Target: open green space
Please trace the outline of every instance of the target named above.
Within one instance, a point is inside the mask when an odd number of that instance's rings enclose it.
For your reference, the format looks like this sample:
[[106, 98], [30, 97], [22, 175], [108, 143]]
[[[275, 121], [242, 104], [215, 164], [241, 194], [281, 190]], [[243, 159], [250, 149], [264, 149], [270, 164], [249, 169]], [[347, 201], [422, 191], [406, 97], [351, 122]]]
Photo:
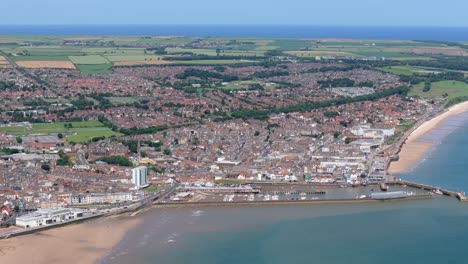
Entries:
[[109, 137], [116, 136], [121, 136], [122, 134], [111, 130], [111, 129], [105, 127], [103, 128], [97, 128], [86, 130], [82, 130], [78, 129], [76, 130], [72, 130], [72, 134], [65, 139], [69, 142], [80, 143], [84, 143], [89, 141], [96, 137], [101, 137], [103, 136], [107, 138]]
[[416, 73], [422, 74], [430, 72], [442, 72], [445, 70], [441, 69], [415, 66], [390, 66], [386, 67], [376, 67], [376, 69], [394, 74], [399, 75], [406, 75], [410, 76]]
[[423, 91], [424, 83], [422, 83], [413, 86], [407, 96], [417, 96], [425, 98], [432, 98], [440, 96], [446, 96], [449, 101], [456, 98], [463, 97], [468, 97], [468, 84], [463, 82], [455, 81], [438, 81], [440, 82], [435, 82], [431, 84], [431, 89], [426, 92]]
[[95, 137], [99, 137], [103, 136], [107, 137], [116, 136], [121, 136], [122, 134], [115, 132], [108, 128], [104, 126], [101, 122], [97, 121], [84, 121], [82, 122], [67, 122], [45, 123], [36, 123], [32, 124], [32, 128], [30, 129], [24, 126], [8, 127], [0, 127], [0, 131], [4, 131], [10, 134], [21, 136], [19, 135], [45, 134], [66, 133], [71, 135], [65, 139], [69, 142], [83, 143], [88, 141]]
[[105, 58], [103, 56], [97, 55], [86, 55], [84, 56], [69, 56], [70, 60], [75, 64], [82, 64], [86, 65], [97, 64], [105, 64], [110, 62]]

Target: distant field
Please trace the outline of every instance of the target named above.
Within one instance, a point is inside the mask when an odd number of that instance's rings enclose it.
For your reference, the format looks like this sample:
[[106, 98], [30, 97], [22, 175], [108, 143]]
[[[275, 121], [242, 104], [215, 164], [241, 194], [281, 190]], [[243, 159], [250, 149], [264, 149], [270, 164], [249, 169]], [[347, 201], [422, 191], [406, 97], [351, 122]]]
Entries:
[[144, 65], [160, 65], [169, 64], [173, 64], [174, 62], [167, 61], [161, 60], [144, 60], [140, 61], [124, 61], [114, 62], [113, 66], [127, 66]]
[[413, 86], [407, 96], [418, 96], [426, 98], [430, 98], [439, 96], [443, 96], [444, 94], [448, 94], [448, 100], [455, 98], [460, 97], [468, 96], [468, 84], [463, 82], [453, 81], [442, 81], [438, 82], [431, 83], [431, 89], [427, 92], [422, 91], [424, 85], [423, 83]]
[[433, 71], [442, 72], [445, 70], [441, 69], [431, 68], [427, 67], [409, 66], [392, 66], [390, 67], [376, 67], [376, 69], [398, 75], [412, 75], [419, 72], [422, 73], [425, 71]]
[[155, 61], [163, 59], [164, 57], [160, 55], [143, 55], [145, 54], [137, 55], [131, 55], [133, 54], [123, 55], [118, 54], [116, 55], [102, 55], [106, 58], [111, 62], [117, 62], [136, 61], [140, 61], [151, 60]]
[[102, 56], [98, 55], [88, 55], [84, 56], [69, 56], [70, 60], [75, 64], [89, 65], [96, 64], [105, 64], [109, 63], [109, 60], [108, 60]]
[[[263, 56], [265, 52], [266, 51], [260, 50], [235, 50], [221, 49], [220, 56]], [[191, 52], [191, 53], [210, 56], [217, 56], [216, 49], [197, 49], [175, 48], [168, 48], [165, 50], [169, 53]]]
[[254, 61], [246, 60], [191, 60], [187, 61], [171, 61], [172, 63], [177, 64], [184, 64], [203, 65], [213, 65], [232, 64], [247, 63], [252, 62]]
[[20, 61], [16, 62], [16, 64], [21, 67], [30, 68], [50, 68], [69, 69], [76, 69], [74, 64], [68, 61]]
[[338, 51], [325, 51], [317, 50], [309, 51], [311, 50], [307, 51], [287, 51], [284, 53], [291, 55], [299, 57], [310, 57], [312, 58], [318, 56], [355, 56], [354, 54], [346, 52]]

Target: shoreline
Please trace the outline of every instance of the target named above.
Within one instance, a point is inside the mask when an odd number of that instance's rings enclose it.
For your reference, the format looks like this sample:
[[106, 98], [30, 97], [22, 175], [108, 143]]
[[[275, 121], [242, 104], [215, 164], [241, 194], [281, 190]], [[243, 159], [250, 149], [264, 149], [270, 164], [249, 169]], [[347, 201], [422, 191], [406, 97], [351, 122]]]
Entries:
[[441, 126], [442, 122], [451, 117], [456, 116], [468, 111], [468, 102], [464, 102], [452, 106], [440, 114], [426, 121], [414, 129], [403, 142], [398, 153], [399, 160], [390, 162], [387, 172], [392, 175], [406, 172], [414, 167], [423, 159], [425, 154], [433, 147], [436, 142], [433, 140], [423, 140], [424, 136], [435, 129], [439, 128]]
[[[141, 221], [140, 219], [128, 217], [129, 215], [114, 216], [99, 218], [95, 220], [64, 226], [22, 236], [14, 237], [0, 240], [0, 259], [2, 263], [46, 263], [50, 264], [69, 263], [95, 263], [107, 255], [114, 246], [122, 240], [127, 232]], [[28, 251], [28, 255], [23, 253]]]

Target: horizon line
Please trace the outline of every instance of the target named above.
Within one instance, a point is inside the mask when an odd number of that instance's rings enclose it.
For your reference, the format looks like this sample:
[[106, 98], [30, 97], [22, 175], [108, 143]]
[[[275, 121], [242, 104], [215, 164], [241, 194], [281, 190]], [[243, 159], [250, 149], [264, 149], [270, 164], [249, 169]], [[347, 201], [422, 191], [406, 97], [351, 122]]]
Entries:
[[39, 27], [46, 26], [186, 26], [190, 27], [205, 26], [283, 26], [285, 27], [290, 26], [295, 27], [293, 26], [331, 27], [362, 27], [375, 28], [382, 27], [413, 28], [468, 28], [468, 25], [372, 25], [350, 24], [280, 24], [282, 23], [274, 24], [264, 23], [254, 24], [240, 24], [230, 23], [208, 24], [201, 23], [199, 24], [191, 24], [185, 23], [181, 24], [173, 23], [150, 24], [140, 23], [128, 23], [116, 24], [96, 23], [74, 24], [70, 23], [62, 24], [57, 24], [47, 23], [45, 24], [0, 24], [0, 27], [7, 26], [17, 27], [26, 26], [35, 26]]

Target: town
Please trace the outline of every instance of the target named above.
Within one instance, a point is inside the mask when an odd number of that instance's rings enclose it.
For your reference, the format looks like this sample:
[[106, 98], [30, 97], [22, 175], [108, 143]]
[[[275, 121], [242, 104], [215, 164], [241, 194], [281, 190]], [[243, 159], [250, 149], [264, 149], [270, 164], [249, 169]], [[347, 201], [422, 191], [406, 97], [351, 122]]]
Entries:
[[[174, 37], [120, 44], [112, 41], [87, 39], [65, 39], [60, 43], [63, 55], [70, 51], [70, 56], [46, 54], [46, 50], [53, 48], [52, 44], [10, 40], [0, 45], [0, 163], [0, 202], [1, 226], [21, 228], [37, 227], [141, 206], [157, 198], [161, 203], [208, 202], [351, 199], [371, 198], [379, 183], [390, 181], [387, 169], [391, 161], [398, 159], [398, 152], [403, 140], [415, 125], [442, 111], [444, 107], [460, 99], [447, 94], [423, 95], [438, 83], [447, 82], [467, 85], [467, 78], [459, 71], [446, 69], [430, 70], [421, 66], [414, 66], [412, 72], [401, 74], [395, 69], [406, 69], [402, 61], [373, 54], [369, 56], [354, 56], [341, 51], [329, 52], [318, 50], [323, 43], [319, 41], [302, 41], [290, 44], [294, 49], [273, 50], [267, 45], [265, 50], [247, 50], [243, 48], [259, 45], [259, 41], [245, 41], [178, 38]], [[424, 50], [418, 49], [410, 56], [437, 56], [437, 48]], [[370, 49], [382, 43], [368, 43], [361, 46]], [[339, 189], [349, 187], [355, 191], [342, 193]], [[416, 196], [426, 194], [415, 189], [410, 192]], [[394, 187], [395, 191], [404, 192], [403, 187]]]

